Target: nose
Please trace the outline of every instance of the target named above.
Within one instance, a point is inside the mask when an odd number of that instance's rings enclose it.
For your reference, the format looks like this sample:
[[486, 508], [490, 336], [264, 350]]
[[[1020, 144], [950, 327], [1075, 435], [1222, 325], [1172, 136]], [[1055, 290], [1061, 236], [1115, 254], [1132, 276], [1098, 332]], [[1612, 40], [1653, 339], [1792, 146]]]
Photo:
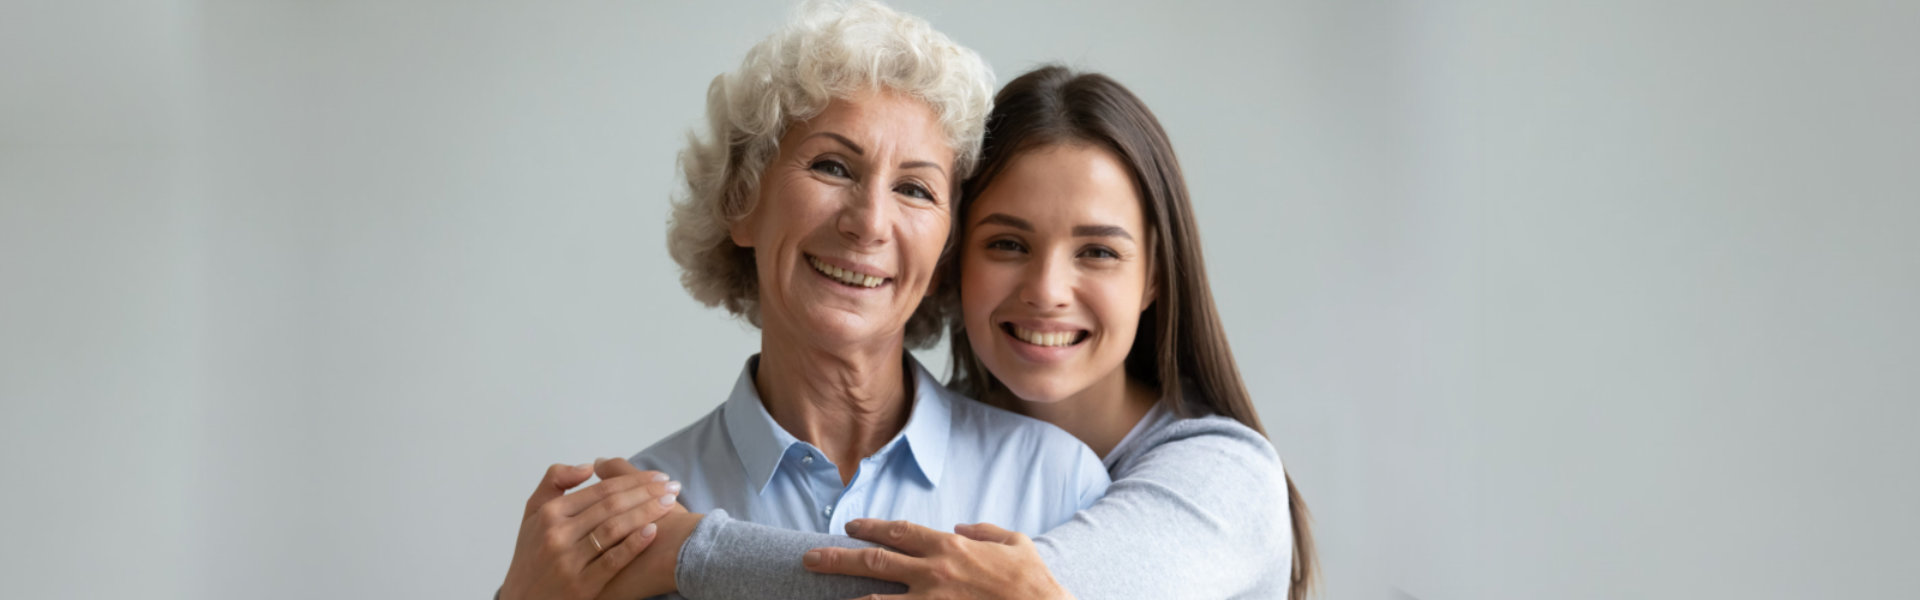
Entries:
[[1069, 307], [1072, 295], [1072, 269], [1059, 259], [1048, 256], [1042, 256], [1028, 262], [1020, 292], [1020, 300], [1032, 308], [1044, 310], [1053, 310]]
[[861, 185], [850, 195], [837, 220], [837, 226], [842, 236], [859, 249], [880, 246], [887, 244], [891, 232], [896, 208], [884, 185]]

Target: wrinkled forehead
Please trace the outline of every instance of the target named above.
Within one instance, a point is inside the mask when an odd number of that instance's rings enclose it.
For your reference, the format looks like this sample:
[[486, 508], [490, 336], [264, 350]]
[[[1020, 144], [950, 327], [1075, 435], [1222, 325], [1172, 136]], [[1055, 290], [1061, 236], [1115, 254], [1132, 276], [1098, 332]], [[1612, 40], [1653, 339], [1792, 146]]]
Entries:
[[817, 113], [808, 118], [791, 123], [781, 139], [784, 152], [789, 146], [822, 132], [832, 133], [858, 146], [862, 155], [886, 156], [898, 159], [931, 161], [951, 173], [956, 153], [951, 139], [933, 106], [915, 97], [888, 89], [862, 91], [834, 97]]

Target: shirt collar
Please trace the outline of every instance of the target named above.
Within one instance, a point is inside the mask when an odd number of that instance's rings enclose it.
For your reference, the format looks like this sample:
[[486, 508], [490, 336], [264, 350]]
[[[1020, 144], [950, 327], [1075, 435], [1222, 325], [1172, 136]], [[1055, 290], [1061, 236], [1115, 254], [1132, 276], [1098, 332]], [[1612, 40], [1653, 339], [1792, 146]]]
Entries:
[[[756, 495], [763, 492], [789, 448], [796, 444], [804, 444], [773, 420], [763, 403], [754, 381], [759, 358], [758, 353], [748, 359], [729, 397], [723, 406], [723, 419], [734, 450]], [[905, 359], [914, 379], [913, 400], [909, 420], [898, 435], [876, 454], [883, 454], [904, 443], [927, 482], [937, 486], [941, 476], [952, 426], [951, 391], [940, 385], [916, 359], [909, 355]]]
[[909, 355], [905, 361], [914, 374], [913, 404], [909, 420], [900, 435], [906, 442], [922, 474], [930, 485], [937, 486], [940, 482], [952, 428], [952, 392], [941, 384], [913, 356]]

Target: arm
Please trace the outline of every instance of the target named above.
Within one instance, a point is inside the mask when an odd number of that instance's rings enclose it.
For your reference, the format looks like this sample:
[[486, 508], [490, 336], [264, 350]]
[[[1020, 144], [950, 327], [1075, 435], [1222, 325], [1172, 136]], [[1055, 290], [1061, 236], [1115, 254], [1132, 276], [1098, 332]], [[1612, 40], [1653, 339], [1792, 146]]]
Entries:
[[[1096, 503], [1032, 542], [1038, 558], [1018, 559], [1020, 552], [995, 552], [1002, 562], [968, 572], [960, 560], [947, 560], [942, 567], [962, 579], [985, 580], [987, 575], [1022, 571], [1028, 582], [1050, 573], [1079, 598], [1230, 597], [1290, 568], [1291, 541], [1283, 470], [1271, 446], [1254, 431], [1222, 419], [1191, 419], [1172, 424], [1147, 441], [1153, 446], [1139, 457]], [[874, 579], [844, 578], [828, 590], [814, 587], [828, 575], [793, 572], [797, 557], [813, 547], [857, 547], [851, 538], [737, 523], [696, 533], [687, 546], [700, 543], [705, 551], [683, 556], [677, 570], [684, 592], [690, 599], [775, 596], [837, 600], [869, 594], [898, 593], [898, 588]], [[868, 554], [885, 551], [869, 548], [851, 551], [823, 550], [823, 565], [807, 567], [825, 573], [894, 573], [893, 579], [908, 580], [905, 571], [926, 566], [888, 558], [878, 571], [867, 566]], [[916, 545], [964, 544], [948, 533], [906, 528], [949, 538]], [[698, 595], [686, 592], [698, 580], [702, 591], [734, 595]], [[723, 586], [733, 584], [754, 585], [753, 592]], [[860, 533], [890, 531], [894, 528], [874, 527]], [[993, 544], [976, 535], [969, 543]], [[952, 552], [978, 557], [988, 552]]]
[[1187, 419], [1169, 425], [1150, 440], [1157, 442], [1125, 469], [1125, 473], [1096, 505], [1034, 541], [1041, 557], [1064, 586], [1082, 599], [1165, 597], [1231, 597], [1276, 581], [1283, 587], [1290, 569], [1292, 542], [1284, 471], [1271, 445], [1255, 432], [1223, 418]]
[[808, 550], [824, 546], [847, 548], [878, 548], [875, 544], [843, 536], [789, 530], [731, 519], [722, 511], [714, 511], [705, 517], [682, 547], [676, 573], [681, 595], [693, 600], [737, 598], [780, 598], [838, 600], [877, 594], [896, 594], [906, 591], [905, 586], [893, 582], [842, 575], [825, 575], [810, 573], [803, 568], [802, 557]]
[[1284, 475], [1276, 455], [1259, 434], [1225, 420], [1197, 419], [1177, 422], [1152, 435], [1149, 451], [1118, 466], [1123, 475], [1100, 501], [1035, 541], [986, 525], [956, 528], [960, 537], [901, 522], [849, 523], [858, 538], [882, 540], [899, 551], [822, 549], [820, 565], [810, 561], [809, 568], [819, 572], [862, 575], [909, 582], [913, 597], [959, 594], [970, 597], [1041, 597], [1059, 594], [1048, 569], [1067, 590], [1082, 598], [1229, 597], [1267, 588], [1283, 589], [1290, 569], [1291, 537]]

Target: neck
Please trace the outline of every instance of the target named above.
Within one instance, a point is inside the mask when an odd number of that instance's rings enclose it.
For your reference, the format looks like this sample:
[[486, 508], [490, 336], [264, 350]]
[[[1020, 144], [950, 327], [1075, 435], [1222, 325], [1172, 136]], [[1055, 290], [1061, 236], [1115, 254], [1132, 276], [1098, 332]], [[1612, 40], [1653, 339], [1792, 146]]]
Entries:
[[1056, 402], [1021, 402], [1027, 414], [1060, 427], [1078, 438], [1103, 459], [1138, 423], [1158, 399], [1159, 394], [1149, 387], [1126, 376], [1123, 369], [1116, 369], [1115, 373], [1074, 395]]
[[904, 427], [909, 411], [903, 340], [866, 348], [828, 350], [800, 343], [796, 339], [763, 329], [762, 352], [754, 378], [755, 386], [773, 420], [793, 436], [820, 449], [840, 470], [843, 484], [849, 483], [861, 460], [876, 452]]

